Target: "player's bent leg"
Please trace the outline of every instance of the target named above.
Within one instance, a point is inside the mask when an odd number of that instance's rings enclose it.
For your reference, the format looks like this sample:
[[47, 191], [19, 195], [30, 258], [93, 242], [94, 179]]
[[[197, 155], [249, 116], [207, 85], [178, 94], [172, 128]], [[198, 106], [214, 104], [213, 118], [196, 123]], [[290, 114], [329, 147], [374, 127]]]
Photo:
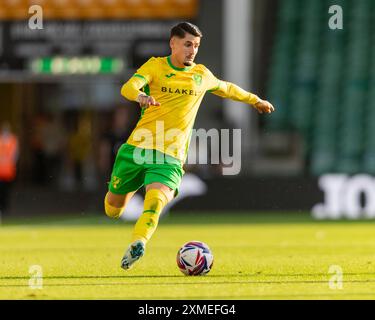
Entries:
[[146, 186], [146, 192], [144, 204], [144, 210], [136, 224], [134, 230], [131, 244], [127, 250], [122, 260], [121, 265], [123, 269], [127, 269], [131, 268], [133, 264], [143, 256], [145, 252], [145, 245], [150, 239], [157, 227], [160, 215], [163, 209], [168, 202], [173, 199], [174, 191], [168, 187], [160, 183], [153, 183]]
[[172, 200], [174, 197], [174, 195], [175, 191], [169, 187], [163, 184], [164, 183], [154, 182], [156, 183], [151, 183], [147, 185], [146, 186], [146, 193], [151, 190], [154, 189], [158, 189], [164, 192], [168, 199], [168, 202]]
[[115, 194], [110, 191], [108, 191], [105, 197], [104, 203], [105, 211], [106, 215], [111, 218], [119, 218], [130, 200], [135, 193], [136, 192], [131, 192], [124, 195], [119, 195]]
[[144, 210], [142, 214], [138, 220], [135, 226], [133, 234], [133, 241], [140, 240], [145, 243], [149, 241], [157, 227], [160, 215], [162, 211], [169, 201], [173, 199], [174, 191], [168, 187], [160, 183], [153, 183], [146, 186], [146, 193], [144, 203]]

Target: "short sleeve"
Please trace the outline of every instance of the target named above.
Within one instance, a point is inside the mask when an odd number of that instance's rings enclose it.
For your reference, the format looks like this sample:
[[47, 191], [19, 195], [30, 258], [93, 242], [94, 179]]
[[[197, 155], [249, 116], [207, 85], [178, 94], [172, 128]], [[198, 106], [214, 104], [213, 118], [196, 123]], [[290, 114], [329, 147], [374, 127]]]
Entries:
[[157, 59], [153, 57], [141, 66], [133, 76], [134, 77], [140, 78], [144, 80], [146, 84], [150, 84], [152, 81], [156, 76], [157, 68], [158, 68], [157, 63]]
[[220, 80], [216, 78], [210, 70], [206, 68], [207, 85], [207, 89], [205, 89], [209, 92], [212, 92], [218, 90], [220, 87]]

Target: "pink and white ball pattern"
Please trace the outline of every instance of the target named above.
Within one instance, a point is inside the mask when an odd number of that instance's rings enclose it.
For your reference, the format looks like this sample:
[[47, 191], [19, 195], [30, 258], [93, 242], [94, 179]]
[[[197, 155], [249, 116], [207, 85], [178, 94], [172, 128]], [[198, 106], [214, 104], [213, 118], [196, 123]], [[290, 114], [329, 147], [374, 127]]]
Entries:
[[209, 247], [205, 243], [198, 241], [190, 241], [183, 245], [180, 249], [177, 254], [177, 264], [181, 272], [187, 275], [193, 276], [200, 275], [204, 275], [208, 273], [211, 269], [213, 265], [213, 255]]

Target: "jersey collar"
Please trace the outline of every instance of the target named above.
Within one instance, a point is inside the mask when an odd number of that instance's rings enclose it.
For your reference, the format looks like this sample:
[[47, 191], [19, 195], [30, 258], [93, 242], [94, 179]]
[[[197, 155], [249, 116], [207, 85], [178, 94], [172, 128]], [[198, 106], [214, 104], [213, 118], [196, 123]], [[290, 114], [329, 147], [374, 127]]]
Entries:
[[193, 66], [185, 67], [186, 68], [181, 68], [177, 67], [172, 64], [170, 56], [168, 56], [167, 59], [167, 61], [170, 67], [175, 70], [180, 71], [186, 71], [190, 70]]

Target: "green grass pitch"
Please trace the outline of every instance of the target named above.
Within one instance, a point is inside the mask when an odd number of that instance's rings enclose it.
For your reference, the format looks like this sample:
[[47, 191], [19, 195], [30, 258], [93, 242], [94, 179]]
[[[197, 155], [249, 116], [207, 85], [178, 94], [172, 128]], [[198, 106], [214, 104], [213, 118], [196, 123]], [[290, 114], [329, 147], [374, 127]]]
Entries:
[[[163, 218], [156, 233], [147, 247], [145, 257], [131, 270], [125, 271], [120, 268], [120, 261], [129, 240], [133, 224], [116, 221], [98, 215], [60, 218], [44, 218], [29, 220], [6, 220], [0, 228], [0, 299], [224, 299], [375, 299], [375, 225], [373, 221], [351, 222], [317, 222], [302, 214], [248, 214], [242, 215], [229, 213], [208, 215], [173, 213]], [[198, 240], [208, 243], [214, 254], [214, 267], [208, 275], [199, 277], [184, 276], [178, 269], [175, 261], [177, 251], [182, 244], [191, 240]], [[43, 273], [43, 287], [39, 289], [29, 288], [30, 277], [29, 268], [33, 265], [41, 265]], [[329, 268], [335, 264], [342, 269], [342, 289], [339, 285], [340, 275], [329, 274]]]

